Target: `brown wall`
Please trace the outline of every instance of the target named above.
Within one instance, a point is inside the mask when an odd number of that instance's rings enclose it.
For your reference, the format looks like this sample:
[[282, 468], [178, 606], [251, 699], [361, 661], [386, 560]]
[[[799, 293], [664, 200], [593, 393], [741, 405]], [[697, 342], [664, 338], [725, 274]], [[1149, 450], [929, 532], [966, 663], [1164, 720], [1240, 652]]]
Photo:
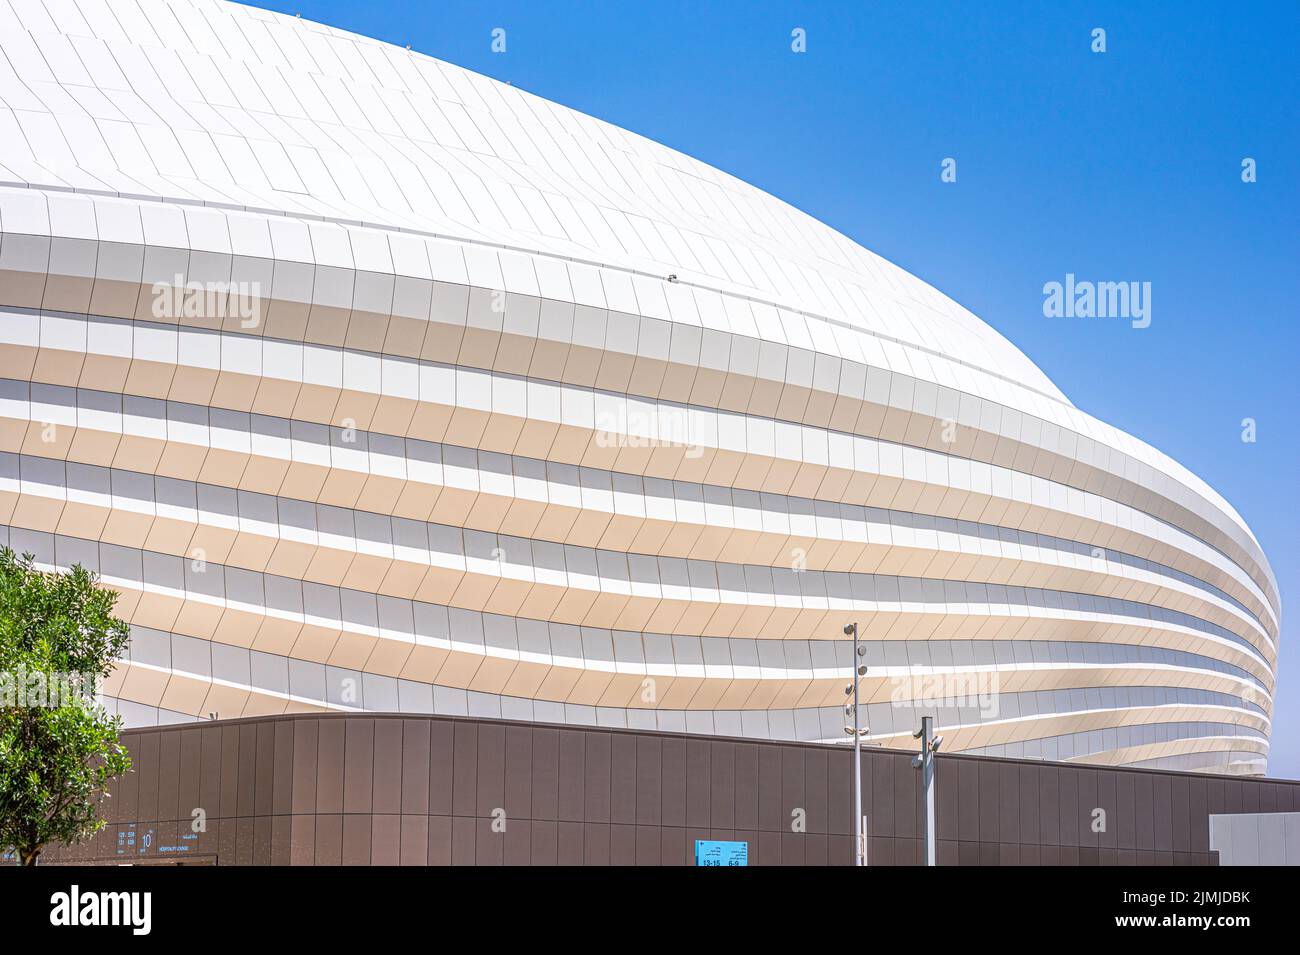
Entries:
[[[848, 864], [851, 857], [851, 753], [847, 748], [433, 716], [308, 714], [135, 730], [124, 733], [136, 769], [116, 785], [105, 809], [108, 825], [90, 844], [48, 851], [42, 861], [214, 861], [221, 865], [542, 864], [692, 864], [694, 839], [748, 840], [750, 864]], [[938, 757], [936, 802], [939, 864], [1215, 864], [1207, 839], [1209, 813], [1300, 811], [1300, 783], [973, 757]], [[907, 753], [867, 749], [863, 761], [863, 807], [870, 820], [870, 864], [913, 864], [920, 861], [919, 780]], [[1089, 828], [1094, 806], [1107, 810], [1107, 832], [1098, 834]], [[207, 833], [191, 834], [192, 810], [206, 809]], [[792, 832], [792, 810], [806, 812], [806, 833]], [[493, 810], [505, 809], [505, 833], [492, 831]]]

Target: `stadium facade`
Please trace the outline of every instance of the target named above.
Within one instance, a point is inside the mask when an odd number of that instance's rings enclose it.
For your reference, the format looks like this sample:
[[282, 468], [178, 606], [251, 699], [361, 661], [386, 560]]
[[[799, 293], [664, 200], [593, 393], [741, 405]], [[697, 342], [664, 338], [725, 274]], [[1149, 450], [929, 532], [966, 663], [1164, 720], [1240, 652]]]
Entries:
[[705, 164], [616, 127], [427, 56], [299, 19], [213, 0], [11, 0], [0, 13], [0, 536], [45, 566], [88, 565], [116, 590], [133, 639], [104, 696], [131, 726], [323, 712], [428, 714], [805, 742], [842, 742], [844, 686], [853, 661], [842, 627], [856, 619], [867, 648], [868, 743], [904, 748], [922, 712], [935, 714], [949, 752], [1255, 775], [1266, 767], [1279, 631], [1278, 587], [1257, 541], [1231, 505], [1173, 459], [1081, 411], [1015, 346], [943, 294], [794, 208]]

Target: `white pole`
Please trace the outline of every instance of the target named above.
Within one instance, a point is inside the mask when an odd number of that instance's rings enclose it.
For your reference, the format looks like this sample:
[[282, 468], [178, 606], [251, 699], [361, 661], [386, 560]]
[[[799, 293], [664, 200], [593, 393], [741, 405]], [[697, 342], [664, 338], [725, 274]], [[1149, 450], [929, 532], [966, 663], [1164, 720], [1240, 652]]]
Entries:
[[921, 741], [922, 749], [922, 781], [925, 806], [924, 817], [924, 847], [927, 866], [936, 866], [935, 833], [934, 760], [933, 733], [933, 717], [925, 715], [922, 719]]
[[854, 781], [854, 823], [855, 865], [863, 867], [866, 863], [866, 857], [862, 819], [861, 782], [861, 741], [859, 707], [859, 678], [858, 627], [855, 621], [851, 626], [853, 641], [853, 689]]

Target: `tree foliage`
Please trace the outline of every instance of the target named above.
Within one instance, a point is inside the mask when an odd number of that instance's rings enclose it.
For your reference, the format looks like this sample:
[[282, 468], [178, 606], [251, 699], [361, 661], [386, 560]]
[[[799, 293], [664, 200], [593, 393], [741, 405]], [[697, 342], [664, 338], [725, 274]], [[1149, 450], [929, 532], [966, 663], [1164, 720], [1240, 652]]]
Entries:
[[115, 659], [123, 654], [130, 636], [127, 623], [111, 615], [118, 593], [97, 586], [97, 576], [78, 565], [64, 573], [37, 570], [32, 555], [18, 556], [8, 547], [0, 548], [0, 852], [13, 851], [23, 865], [34, 865], [43, 847], [52, 842], [71, 844], [87, 839], [104, 826], [98, 810], [110, 780], [130, 770], [130, 759], [119, 738], [121, 718], [111, 716], [94, 700], [94, 687], [109, 675]]

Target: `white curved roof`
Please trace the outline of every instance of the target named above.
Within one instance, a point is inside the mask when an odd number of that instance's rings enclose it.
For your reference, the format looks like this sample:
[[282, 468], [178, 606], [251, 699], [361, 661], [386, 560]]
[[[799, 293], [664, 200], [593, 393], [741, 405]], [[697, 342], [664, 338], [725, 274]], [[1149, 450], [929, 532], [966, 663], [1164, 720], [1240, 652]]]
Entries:
[[702, 286], [850, 326], [979, 368], [1063, 402], [1065, 398], [1039, 369], [1006, 339], [949, 298], [813, 218], [717, 169], [625, 130], [428, 56], [297, 18], [214, 0], [60, 3], [57, 23], [40, 1], [0, 4], [0, 99], [1, 183], [202, 203], [412, 231], [541, 252]]
[[[428, 271], [439, 248], [455, 247], [454, 282], [562, 299], [778, 343], [900, 375], [895, 404], [923, 384], [929, 400], [942, 389], [980, 398], [980, 425], [1013, 437], [1020, 429], [1059, 428], [1118, 457], [1107, 467], [1180, 502], [1227, 535], [1214, 546], [1241, 547], [1276, 594], [1276, 584], [1254, 536], [1236, 511], [1201, 479], [1156, 449], [1078, 410], [1026, 356], [981, 320], [933, 288], [798, 210], [712, 167], [617, 127], [428, 56], [297, 18], [217, 0], [11, 0], [0, 5], [0, 231], [240, 254], [239, 216], [291, 238], [250, 254], [349, 270], [400, 273], [396, 238], [429, 236]], [[198, 216], [151, 215], [186, 207], [225, 210], [230, 222], [195, 232]], [[68, 191], [96, 201], [89, 225], [82, 204], [60, 202]], [[517, 276], [506, 259], [529, 260]]]

